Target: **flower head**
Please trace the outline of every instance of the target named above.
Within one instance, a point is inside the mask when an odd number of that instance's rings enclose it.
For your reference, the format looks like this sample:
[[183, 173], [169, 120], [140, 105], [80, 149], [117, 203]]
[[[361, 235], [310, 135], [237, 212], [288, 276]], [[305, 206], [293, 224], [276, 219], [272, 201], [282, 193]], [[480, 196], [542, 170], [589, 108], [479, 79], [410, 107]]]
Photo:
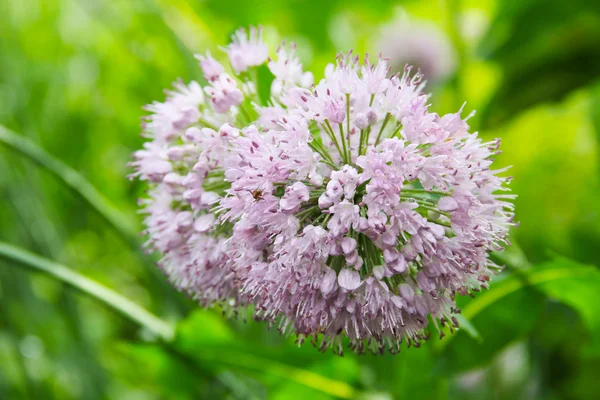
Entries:
[[[219, 303], [231, 309], [253, 303], [257, 318], [277, 325], [282, 333], [295, 333], [301, 341], [310, 336], [321, 339], [317, 346], [342, 352], [342, 336], [346, 336], [355, 351], [399, 351], [402, 340], [417, 346], [428, 337], [426, 331], [429, 319], [443, 323], [455, 320], [454, 296], [486, 288], [491, 276], [500, 268], [489, 259], [489, 252], [500, 250], [507, 244], [508, 229], [513, 225], [512, 196], [506, 193], [508, 180], [492, 169], [492, 158], [498, 151], [499, 141], [485, 142], [469, 131], [461, 112], [442, 116], [429, 111], [420, 76], [407, 69], [401, 74], [391, 75], [386, 61], [343, 54], [326, 69], [325, 78], [312, 88], [307, 87], [308, 78], [291, 47], [281, 46], [276, 61], [267, 59], [267, 51], [258, 30], [251, 28], [249, 37], [239, 30], [227, 51], [234, 71], [230, 74], [211, 56], [199, 57], [209, 84], [205, 87], [178, 85], [165, 103], [154, 103], [144, 131], [151, 140], [134, 156], [135, 175], [150, 183], [149, 198], [142, 201], [150, 247], [163, 255], [160, 265], [176, 286], [197, 298], [204, 305]], [[266, 62], [274, 76], [269, 105], [260, 106], [251, 69]]]

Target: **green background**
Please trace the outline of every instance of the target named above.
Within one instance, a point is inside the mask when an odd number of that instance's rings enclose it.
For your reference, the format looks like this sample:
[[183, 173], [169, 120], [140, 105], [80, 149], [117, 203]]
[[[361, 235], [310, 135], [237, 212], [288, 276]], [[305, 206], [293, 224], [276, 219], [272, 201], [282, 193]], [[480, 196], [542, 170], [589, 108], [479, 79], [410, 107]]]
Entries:
[[[0, 240], [64, 265], [76, 273], [100, 282], [178, 328], [174, 339], [163, 341], [149, 325], [142, 327], [93, 296], [80, 292], [47, 274], [33, 273], [14, 260], [15, 248], [0, 245], [0, 399], [247, 399], [327, 398], [402, 399], [600, 399], [600, 181], [600, 2], [591, 0], [375, 1], [155, 0], [5, 0], [0, 2], [0, 123], [18, 135], [0, 129]], [[177, 78], [203, 80], [193, 54], [210, 49], [215, 55], [237, 27], [262, 23], [268, 41], [275, 46], [283, 37], [297, 42], [300, 58], [318, 79], [338, 50], [369, 51], [377, 32], [401, 14], [437, 25], [451, 40], [459, 56], [456, 74], [431, 88], [433, 109], [442, 113], [455, 111], [467, 100], [466, 110], [479, 112], [468, 122], [486, 138], [501, 137], [503, 154], [497, 158], [498, 167], [511, 165], [519, 226], [512, 234], [514, 246], [502, 256], [508, 267], [495, 280], [490, 290], [474, 299], [460, 299], [463, 329], [441, 341], [434, 337], [419, 349], [409, 348], [394, 356], [321, 354], [307, 343], [300, 348], [261, 323], [221, 317], [219, 310], [204, 311], [169, 286], [153, 264], [157, 257], [138, 251], [144, 240], [136, 202], [145, 185], [127, 180], [131, 153], [142, 146], [139, 124], [143, 105], [164, 98], [163, 90]], [[73, 179], [69, 168], [81, 174]]]

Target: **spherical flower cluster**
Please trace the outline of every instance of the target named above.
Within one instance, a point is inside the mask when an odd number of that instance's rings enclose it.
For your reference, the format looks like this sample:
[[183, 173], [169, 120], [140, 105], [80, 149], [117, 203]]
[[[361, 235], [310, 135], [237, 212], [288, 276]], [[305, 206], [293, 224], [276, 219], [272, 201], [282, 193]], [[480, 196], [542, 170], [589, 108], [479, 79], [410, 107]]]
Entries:
[[[143, 132], [150, 140], [134, 156], [135, 177], [149, 182], [148, 197], [142, 201], [150, 248], [162, 254], [160, 266], [175, 285], [207, 306], [217, 303], [231, 310], [253, 304], [256, 318], [278, 326], [282, 333], [295, 333], [301, 342], [308, 337], [321, 348], [342, 352], [344, 336], [355, 351], [397, 352], [403, 339], [416, 347], [427, 338], [427, 323], [456, 324], [454, 294], [466, 295], [486, 287], [498, 267], [488, 257], [489, 252], [502, 250], [514, 218], [505, 179], [492, 169], [492, 157], [498, 153], [499, 141], [485, 142], [471, 132], [460, 112], [443, 116], [430, 112], [420, 77], [407, 68], [403, 74], [390, 76], [386, 61], [343, 55], [325, 69], [325, 77], [315, 86], [311, 74], [304, 72], [292, 45], [282, 45], [270, 59], [259, 29], [251, 29], [238, 31], [227, 49], [232, 72], [208, 54], [198, 57], [208, 85], [177, 83], [165, 102], [151, 104]], [[260, 98], [258, 85], [268, 85], [272, 96], [266, 101]], [[264, 81], [266, 67], [272, 80]]]

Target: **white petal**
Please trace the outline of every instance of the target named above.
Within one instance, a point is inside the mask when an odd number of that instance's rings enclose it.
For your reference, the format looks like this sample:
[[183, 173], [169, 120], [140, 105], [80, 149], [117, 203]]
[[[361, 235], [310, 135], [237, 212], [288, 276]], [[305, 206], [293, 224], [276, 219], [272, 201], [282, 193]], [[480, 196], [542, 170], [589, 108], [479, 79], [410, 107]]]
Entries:
[[347, 290], [356, 290], [361, 284], [360, 274], [356, 271], [348, 269], [342, 269], [338, 276], [338, 284], [343, 288]]
[[214, 224], [215, 218], [213, 214], [207, 214], [200, 216], [194, 223], [194, 229], [199, 232], [205, 232], [212, 228]]
[[335, 288], [336, 280], [336, 274], [334, 270], [328, 267], [322, 279], [320, 287], [321, 292], [324, 294], [330, 293]]
[[445, 229], [443, 226], [433, 223], [429, 225], [430, 230], [436, 239], [442, 239], [445, 235]]
[[356, 249], [357, 245], [356, 240], [350, 237], [346, 237], [342, 240], [341, 245], [342, 249], [345, 255], [346, 253], [347, 255], [351, 253]]
[[399, 296], [391, 296], [391, 299], [394, 304], [395, 305], [399, 308], [403, 309], [405, 305], [403, 299]]
[[288, 198], [284, 197], [280, 200], [280, 204], [281, 210], [286, 211], [290, 211], [297, 207], [300, 203], [300, 202], [293, 198]]
[[454, 198], [450, 197], [443, 197], [439, 200], [438, 204], [438, 208], [442, 211], [450, 212], [455, 210], [458, 208], [458, 204], [456, 200]]
[[412, 286], [408, 284], [403, 284], [398, 287], [399, 292], [402, 297], [406, 300], [412, 302], [414, 298], [415, 292]]
[[397, 260], [396, 260], [391, 264], [390, 265], [391, 268], [397, 272], [401, 273], [405, 271], [407, 267], [407, 263], [403, 255], [401, 253], [400, 255]]

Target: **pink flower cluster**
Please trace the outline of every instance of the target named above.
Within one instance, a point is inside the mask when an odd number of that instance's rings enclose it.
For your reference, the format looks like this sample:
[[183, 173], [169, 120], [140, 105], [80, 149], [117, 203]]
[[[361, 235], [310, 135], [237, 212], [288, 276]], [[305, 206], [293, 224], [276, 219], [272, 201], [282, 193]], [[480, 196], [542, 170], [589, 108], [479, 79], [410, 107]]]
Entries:
[[[321, 348], [342, 352], [344, 336], [355, 351], [398, 352], [402, 341], [418, 346], [426, 337], [430, 318], [434, 326], [456, 323], [454, 297], [483, 289], [498, 268], [487, 255], [504, 248], [514, 216], [506, 186], [509, 180], [492, 169], [492, 157], [498, 153], [499, 141], [483, 142], [458, 113], [441, 116], [429, 111], [420, 76], [407, 68], [403, 74], [390, 76], [386, 61], [343, 55], [325, 69], [325, 78], [313, 86], [311, 74], [303, 71], [292, 46], [282, 45], [270, 59], [259, 28], [248, 31], [238, 30], [227, 50], [231, 71], [208, 54], [199, 58], [208, 85], [177, 83], [165, 102], [152, 104], [143, 130], [149, 141], [134, 156], [135, 176], [150, 183], [149, 197], [142, 201], [150, 247], [163, 255], [160, 264], [175, 286], [193, 295], [203, 305], [220, 304], [231, 309], [253, 304], [256, 318], [277, 325], [282, 333], [295, 333], [301, 342], [308, 337]], [[266, 65], [272, 75], [270, 100], [262, 103], [258, 95], [257, 69]]]

